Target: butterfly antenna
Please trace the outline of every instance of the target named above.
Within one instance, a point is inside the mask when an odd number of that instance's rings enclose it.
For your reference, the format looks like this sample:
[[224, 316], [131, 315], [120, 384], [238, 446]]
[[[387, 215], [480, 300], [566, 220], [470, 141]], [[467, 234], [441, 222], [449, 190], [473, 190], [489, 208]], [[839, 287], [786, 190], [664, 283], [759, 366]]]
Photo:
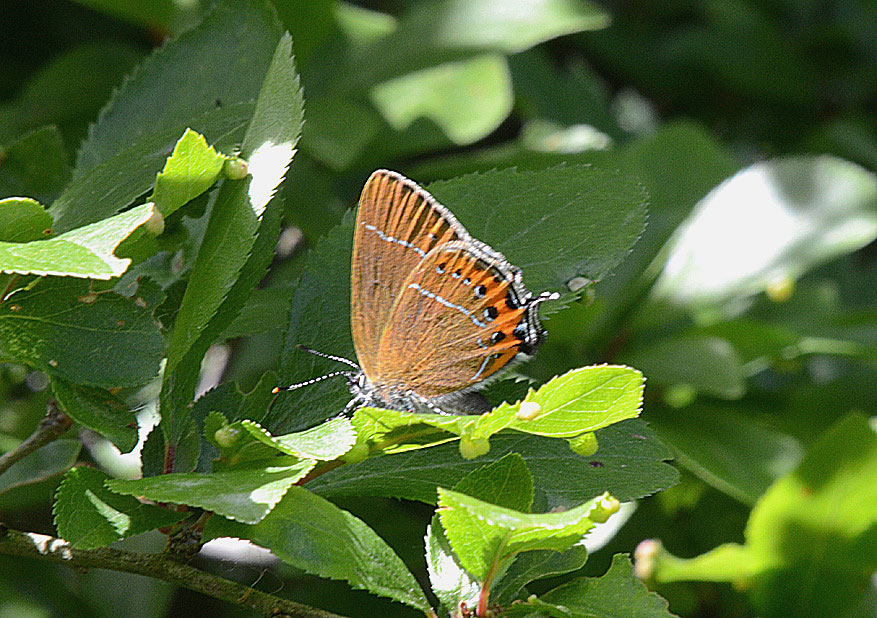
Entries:
[[338, 371], [330, 373], [303, 382], [281, 387], [275, 387], [271, 393], [276, 394], [282, 391], [290, 391], [317, 383], [326, 379], [342, 375], [346, 375], [350, 372], [344, 371]]
[[341, 357], [320, 352], [309, 348], [298, 343], [297, 347], [302, 350], [311, 354], [324, 358], [335, 361], [340, 362], [359, 370], [361, 368], [356, 363], [348, 359]]

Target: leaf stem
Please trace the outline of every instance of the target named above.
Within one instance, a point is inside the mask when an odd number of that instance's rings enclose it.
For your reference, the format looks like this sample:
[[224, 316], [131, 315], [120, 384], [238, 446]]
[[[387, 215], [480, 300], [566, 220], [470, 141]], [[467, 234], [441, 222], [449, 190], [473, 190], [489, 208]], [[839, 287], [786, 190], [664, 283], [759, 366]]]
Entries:
[[476, 611], [476, 616], [479, 618], [484, 618], [486, 615], [493, 579], [496, 573], [496, 567], [499, 565], [495, 562], [491, 567], [486, 576], [480, 591]]
[[17, 274], [13, 274], [10, 278], [2, 294], [0, 294], [0, 303], [2, 303], [9, 295], [14, 288], [16, 283], [21, 276]]
[[345, 618], [336, 614], [284, 599], [254, 589], [243, 584], [222, 578], [161, 554], [147, 554], [108, 548], [89, 550], [73, 549], [66, 540], [35, 533], [28, 533], [4, 528], [0, 524], [0, 554], [31, 558], [62, 564], [74, 568], [101, 568], [147, 576], [165, 581], [256, 611], [273, 618]]
[[0, 475], [16, 462], [45, 445], [55, 440], [68, 430], [72, 424], [72, 420], [60, 410], [55, 400], [50, 398], [47, 403], [47, 411], [46, 415], [31, 435], [15, 448], [0, 456]]
[[176, 453], [176, 444], [166, 443], [163, 471], [164, 474], [169, 474], [173, 472], [175, 463]]
[[479, 618], [484, 618], [487, 614], [488, 604], [493, 582], [498, 573], [500, 568], [511, 556], [507, 555], [501, 555], [506, 546], [508, 539], [508, 534], [501, 542], [500, 546], [495, 553], [495, 558], [492, 562], [482, 584], [475, 615]]

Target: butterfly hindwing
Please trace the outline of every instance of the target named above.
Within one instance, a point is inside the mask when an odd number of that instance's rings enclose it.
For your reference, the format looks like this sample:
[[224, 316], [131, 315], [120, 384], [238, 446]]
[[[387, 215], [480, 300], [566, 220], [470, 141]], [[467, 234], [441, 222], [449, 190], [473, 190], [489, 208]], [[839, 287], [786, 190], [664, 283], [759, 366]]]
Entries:
[[499, 254], [480, 242], [470, 240], [450, 242], [434, 248], [416, 266], [403, 283], [380, 343], [375, 374], [379, 382], [398, 389], [407, 388], [425, 397], [434, 398], [450, 394], [480, 382], [502, 368], [520, 352], [525, 350], [543, 334], [534, 315], [535, 307], [527, 302], [526, 293], [519, 281], [519, 272]]
[[455, 218], [431, 196], [412, 181], [394, 172], [379, 170], [371, 174], [362, 191], [355, 226], [351, 273], [351, 327], [358, 360], [367, 377], [375, 379], [380, 340], [391, 318], [390, 313], [406, 279], [433, 247], [468, 235]]

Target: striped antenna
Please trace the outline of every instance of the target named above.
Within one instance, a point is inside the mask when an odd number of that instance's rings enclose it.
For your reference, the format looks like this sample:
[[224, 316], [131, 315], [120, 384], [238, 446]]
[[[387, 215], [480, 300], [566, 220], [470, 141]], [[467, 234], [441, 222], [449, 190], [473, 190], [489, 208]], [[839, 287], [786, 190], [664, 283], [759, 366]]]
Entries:
[[282, 387], [275, 387], [271, 393], [276, 394], [282, 391], [288, 391], [295, 390], [299, 388], [311, 385], [329, 378], [335, 377], [341, 375], [347, 375], [351, 372], [345, 371], [338, 371], [327, 374], [302, 382]]
[[[271, 392], [276, 394], [282, 391], [289, 391], [314, 384], [329, 378], [340, 376], [350, 377], [353, 373], [349, 371], [336, 371], [309, 380], [283, 387], [275, 387]], [[297, 347], [302, 350], [317, 356], [345, 364], [354, 368], [360, 370], [359, 366], [351, 360], [341, 357], [320, 352], [309, 348], [298, 343]]]
[[346, 364], [356, 369], [360, 369], [359, 365], [352, 361], [348, 359], [338, 356], [328, 354], [317, 351], [300, 344], [298, 344], [297, 347], [302, 350], [309, 353], [320, 357], [339, 362]]

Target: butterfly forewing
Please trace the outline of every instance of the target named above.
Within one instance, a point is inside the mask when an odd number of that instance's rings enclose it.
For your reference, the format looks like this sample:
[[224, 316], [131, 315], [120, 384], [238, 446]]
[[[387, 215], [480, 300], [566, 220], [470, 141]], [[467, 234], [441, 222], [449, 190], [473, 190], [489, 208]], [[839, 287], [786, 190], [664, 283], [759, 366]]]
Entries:
[[379, 169], [370, 176], [361, 195], [355, 226], [351, 272], [351, 328], [358, 359], [366, 376], [374, 381], [377, 374], [379, 346], [382, 335], [389, 325], [393, 304], [401, 293], [405, 280], [430, 251], [436, 246], [464, 237], [466, 233], [453, 216], [415, 183], [394, 172]]
[[422, 396], [432, 398], [459, 391], [486, 378], [506, 365], [525, 345], [530, 317], [525, 314], [531, 309], [519, 300], [513, 281], [517, 271], [495, 252], [480, 243], [452, 242], [432, 249], [404, 281], [381, 341], [375, 370], [378, 381], [392, 388], [412, 390]]

